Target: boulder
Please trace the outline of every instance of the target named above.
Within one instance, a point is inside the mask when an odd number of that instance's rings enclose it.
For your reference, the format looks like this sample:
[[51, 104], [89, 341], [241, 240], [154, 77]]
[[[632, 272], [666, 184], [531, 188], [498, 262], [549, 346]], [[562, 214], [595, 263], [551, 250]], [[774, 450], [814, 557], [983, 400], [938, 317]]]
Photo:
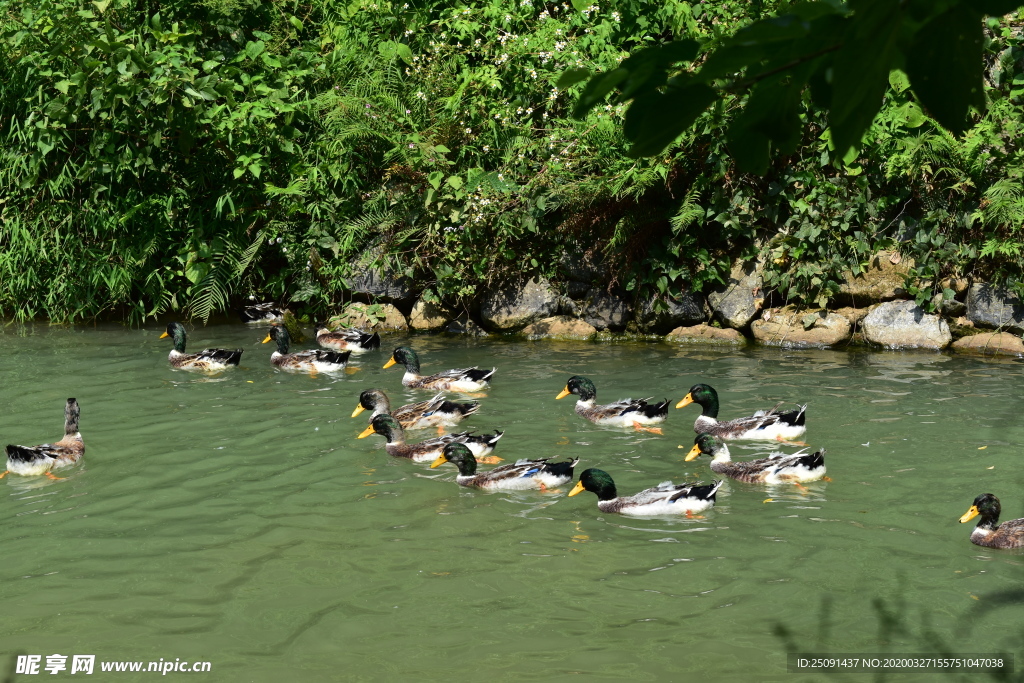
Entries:
[[1024, 303], [1017, 297], [1005, 290], [986, 283], [976, 283], [970, 287], [967, 297], [967, 316], [976, 326], [990, 328], [998, 328], [1017, 333], [1024, 332]]
[[669, 332], [665, 337], [666, 342], [694, 344], [741, 345], [746, 343], [746, 339], [741, 333], [734, 329], [713, 327], [706, 324], [701, 324], [696, 326], [678, 327]]
[[405, 317], [396, 307], [390, 304], [367, 304], [358, 302], [348, 304], [342, 313], [333, 317], [330, 322], [331, 326], [355, 327], [361, 329], [386, 330], [407, 330], [407, 323]]
[[445, 330], [452, 334], [464, 334], [469, 336], [482, 337], [490, 336], [491, 334], [470, 318], [466, 316], [462, 316], [450, 322]]
[[895, 299], [906, 295], [905, 285], [907, 277], [914, 264], [913, 258], [902, 259], [896, 252], [880, 252], [870, 258], [867, 268], [860, 275], [855, 275], [851, 272], [846, 273], [844, 282], [834, 300], [838, 303], [854, 306], [860, 306]]
[[598, 330], [609, 330], [621, 331], [633, 317], [633, 312], [628, 301], [620, 297], [595, 288], [588, 291], [580, 303], [574, 303], [575, 312], [581, 319]]
[[854, 326], [859, 325], [869, 312], [869, 308], [840, 307], [834, 310], [833, 312], [846, 318]]
[[834, 312], [820, 311], [809, 312], [805, 311], [798, 312], [790, 309], [782, 309], [777, 311], [765, 311], [765, 315], [751, 324], [751, 330], [756, 340], [765, 345], [797, 348], [826, 347], [849, 341], [851, 337], [851, 323], [846, 317]]
[[409, 279], [386, 268], [375, 268], [370, 265], [373, 259], [373, 254], [369, 253], [349, 264], [350, 273], [344, 280], [348, 289], [353, 295], [370, 302], [399, 302], [408, 305], [414, 297]]
[[436, 330], [443, 329], [449, 322], [452, 316], [435, 302], [426, 301], [421, 298], [414, 305], [410, 314], [409, 321], [411, 329], [423, 331]]
[[586, 339], [594, 335], [597, 331], [595, 327], [579, 319], [566, 316], [555, 316], [536, 321], [524, 328], [520, 333], [531, 338]]
[[760, 311], [763, 304], [763, 297], [759, 296], [763, 286], [763, 262], [736, 261], [726, 284], [708, 294], [708, 302], [714, 317], [729, 327], [737, 329], [746, 327]]
[[635, 315], [634, 326], [638, 332], [650, 334], [665, 334], [678, 327], [697, 324], [707, 321], [706, 302], [702, 296], [686, 290], [676, 299], [668, 297], [660, 299], [653, 299], [645, 301], [637, 308]]
[[937, 315], [925, 313], [914, 301], [894, 301], [876, 305], [863, 320], [862, 327], [864, 338], [868, 342], [892, 349], [909, 348], [919, 348], [942, 349], [951, 342], [951, 334], [947, 323]]
[[480, 305], [480, 318], [485, 326], [498, 331], [516, 331], [534, 321], [553, 316], [559, 312], [560, 298], [554, 291], [546, 280], [531, 279], [523, 284], [488, 293], [483, 298]]
[[983, 333], [961, 338], [952, 344], [952, 349], [959, 353], [986, 355], [1024, 356], [1024, 342], [1020, 337], [1007, 333], [999, 332], [997, 333]]

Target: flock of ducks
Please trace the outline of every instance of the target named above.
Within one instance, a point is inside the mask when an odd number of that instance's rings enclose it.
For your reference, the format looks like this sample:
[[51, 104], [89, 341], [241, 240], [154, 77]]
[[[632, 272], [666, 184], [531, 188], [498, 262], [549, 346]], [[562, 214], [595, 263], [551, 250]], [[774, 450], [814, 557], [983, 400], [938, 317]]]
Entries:
[[[494, 464], [502, 460], [491, 455], [504, 432], [479, 435], [469, 431], [445, 434], [445, 429], [478, 412], [479, 401], [448, 401], [443, 391], [471, 394], [485, 389], [496, 371], [474, 367], [448, 370], [424, 377], [418, 355], [406, 345], [395, 348], [384, 369], [400, 364], [406, 369], [401, 381], [405, 387], [438, 392], [432, 398], [393, 409], [383, 389], [364, 389], [351, 418], [370, 410], [369, 425], [357, 438], [382, 435], [388, 455], [428, 464], [434, 468], [450, 462], [458, 468], [457, 484], [484, 489], [547, 491], [572, 481], [579, 458], [553, 463], [548, 458], [519, 460], [481, 472], [478, 464]], [[748, 484], [800, 484], [827, 478], [823, 448], [809, 454], [806, 448], [793, 454], [778, 453], [751, 461], [732, 461], [726, 441], [749, 440], [793, 441], [806, 432], [806, 406], [780, 413], [780, 405], [748, 416], [720, 422], [718, 393], [708, 384], [695, 384], [675, 408], [698, 404], [702, 410], [693, 427], [697, 435], [685, 461], [709, 455], [711, 472]], [[584, 469], [569, 497], [587, 491], [596, 494], [600, 511], [636, 516], [688, 515], [712, 508], [723, 480], [675, 485], [668, 481], [630, 496], [620, 496], [611, 475], [601, 469]], [[351, 355], [380, 349], [380, 336], [353, 329], [333, 331], [326, 325], [317, 325], [316, 342], [326, 348], [290, 352], [291, 341], [286, 327], [274, 323], [262, 343], [277, 342], [270, 363], [283, 370], [314, 373], [343, 371]], [[572, 376], [556, 399], [577, 395], [575, 413], [593, 423], [661, 433], [657, 425], [666, 419], [670, 401], [624, 400], [598, 405], [594, 383], [586, 377]], [[79, 428], [80, 409], [76, 398], [66, 399], [64, 437], [55, 443], [30, 447], [7, 445], [7, 469], [0, 475], [43, 476], [58, 480], [53, 471], [75, 465], [86, 450]], [[999, 523], [1000, 502], [993, 494], [979, 495], [959, 522], [981, 517], [970, 538], [977, 545], [995, 548], [1024, 548], [1024, 518]], [[205, 349], [197, 353], [186, 353], [186, 330], [179, 322], [170, 322], [161, 337], [174, 339], [168, 362], [176, 368], [214, 373], [238, 365], [243, 350]], [[438, 436], [414, 443], [406, 442], [406, 431], [436, 429]], [[274, 318], [275, 310], [257, 311], [254, 306], [249, 322], [265, 322]]]

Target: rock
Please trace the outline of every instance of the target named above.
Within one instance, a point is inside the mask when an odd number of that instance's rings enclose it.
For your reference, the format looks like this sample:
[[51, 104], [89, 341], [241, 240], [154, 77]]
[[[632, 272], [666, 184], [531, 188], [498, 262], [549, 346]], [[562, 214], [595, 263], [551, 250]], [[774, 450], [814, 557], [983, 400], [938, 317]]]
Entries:
[[618, 331], [624, 329], [627, 323], [632, 319], [633, 315], [629, 302], [622, 298], [599, 289], [591, 289], [586, 294], [582, 301], [574, 304], [578, 316], [584, 321], [598, 330], [608, 329]]
[[947, 323], [938, 316], [925, 313], [914, 301], [895, 301], [880, 304], [872, 308], [863, 321], [862, 328], [865, 340], [891, 349], [908, 348], [919, 348], [942, 349], [951, 342], [951, 334]]
[[490, 336], [490, 333], [483, 328], [474, 321], [466, 316], [462, 316], [450, 322], [445, 330], [449, 333], [454, 334], [464, 334], [469, 336], [482, 337]]
[[708, 294], [708, 302], [715, 317], [724, 324], [735, 329], [746, 327], [761, 309], [764, 300], [759, 295], [763, 286], [762, 272], [764, 264], [759, 261], [755, 263], [737, 260], [733, 267], [730, 277], [726, 285]]
[[451, 320], [451, 316], [442, 308], [437, 303], [426, 301], [421, 298], [414, 305], [410, 314], [409, 321], [410, 327], [414, 330], [420, 330], [422, 331], [443, 329]]
[[549, 285], [547, 281], [531, 279], [524, 284], [504, 290], [491, 292], [483, 297], [480, 307], [480, 317], [485, 326], [500, 331], [517, 331], [531, 322], [556, 315], [560, 310], [560, 298]]
[[958, 277], [947, 277], [939, 282], [939, 289], [950, 289], [958, 296], [964, 293], [969, 288], [969, 282], [966, 278]]
[[906, 278], [915, 263], [911, 258], [902, 259], [896, 252], [879, 252], [870, 259], [867, 269], [859, 275], [848, 272], [838, 294], [833, 299], [838, 303], [855, 306], [859, 306], [891, 300], [906, 295], [905, 286]]
[[976, 283], [970, 287], [967, 297], [967, 317], [978, 327], [999, 328], [1018, 333], [1024, 332], [1024, 305], [1018, 297], [1014, 296], [1005, 290], [986, 283]]
[[559, 267], [566, 279], [586, 283], [589, 288], [596, 284], [611, 281], [612, 271], [606, 263], [602, 253], [594, 249], [592, 243], [572, 242], [565, 245], [563, 254], [559, 262]]
[[1020, 337], [1007, 333], [999, 332], [997, 333], [983, 333], [961, 338], [952, 344], [952, 348], [959, 353], [964, 353], [986, 355], [1001, 355], [1024, 356], [1024, 342]]
[[350, 264], [351, 274], [343, 279], [351, 293], [369, 301], [392, 302], [410, 302], [414, 297], [411, 287], [411, 281], [406, 277], [395, 274], [388, 270], [372, 268], [363, 260], [358, 260]]
[[869, 308], [842, 307], [834, 310], [833, 312], [846, 318], [854, 326], [859, 325], [869, 312]]
[[379, 304], [349, 303], [341, 314], [334, 316], [330, 321], [331, 326], [355, 327], [361, 329], [388, 330], [407, 330], [407, 323], [404, 315], [394, 306], [390, 304]]
[[851, 323], [847, 318], [834, 312], [820, 311], [811, 312], [805, 311], [799, 312], [789, 309], [781, 309], [751, 323], [751, 330], [756, 340], [765, 345], [798, 348], [826, 347], [849, 341], [851, 337]]
[[521, 333], [532, 338], [583, 339], [593, 336], [597, 331], [595, 327], [579, 319], [566, 316], [555, 316], [536, 321], [524, 328]]
[[706, 324], [701, 324], [696, 326], [678, 327], [669, 332], [665, 337], [666, 342], [698, 344], [741, 345], [746, 343], [746, 339], [741, 333], [734, 329], [713, 327]]
[[932, 300], [932, 304], [934, 308], [948, 318], [957, 318], [966, 315], [967, 309], [966, 304], [955, 299], [945, 299], [943, 294], [939, 293], [934, 296]]
[[689, 291], [684, 291], [678, 299], [669, 298], [648, 300], [639, 306], [635, 313], [634, 327], [639, 333], [658, 334], [665, 334], [677, 327], [697, 324], [707, 321], [706, 302], [702, 296]]

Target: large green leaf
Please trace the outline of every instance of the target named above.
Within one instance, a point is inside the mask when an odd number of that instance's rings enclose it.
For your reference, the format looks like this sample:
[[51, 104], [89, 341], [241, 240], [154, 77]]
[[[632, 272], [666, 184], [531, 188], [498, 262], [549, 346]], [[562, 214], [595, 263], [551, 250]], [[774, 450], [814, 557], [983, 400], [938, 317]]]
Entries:
[[[711, 105], [720, 95], [706, 85], [698, 83], [681, 89], [673, 90], [666, 94], [657, 93], [636, 102], [631, 105], [629, 114], [638, 118], [629, 126], [633, 135], [626, 134], [634, 144], [628, 155], [632, 157], [652, 156], [660, 153], [684, 131], [690, 127], [699, 115]], [[639, 110], [634, 114], [634, 107]]]

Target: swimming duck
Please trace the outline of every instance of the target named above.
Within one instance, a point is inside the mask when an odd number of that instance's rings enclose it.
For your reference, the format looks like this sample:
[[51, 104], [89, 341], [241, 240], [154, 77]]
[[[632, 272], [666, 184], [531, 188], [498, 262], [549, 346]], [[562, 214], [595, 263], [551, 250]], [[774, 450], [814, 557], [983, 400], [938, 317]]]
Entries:
[[443, 426], [453, 426], [466, 417], [477, 412], [480, 406], [478, 402], [457, 403], [446, 400], [443, 394], [439, 394], [426, 401], [404, 405], [392, 411], [388, 397], [381, 389], [369, 389], [361, 392], [358, 405], [350, 417], [356, 417], [365, 410], [371, 410], [370, 420], [380, 414], [388, 414], [397, 419], [404, 429], [419, 429], [437, 426], [439, 433], [443, 433]]
[[713, 458], [710, 467], [714, 472], [743, 482], [773, 484], [788, 482], [796, 483], [813, 481], [823, 478], [826, 472], [824, 457], [826, 451], [822, 449], [809, 454], [802, 451], [789, 455], [778, 453], [765, 458], [743, 462], [731, 462], [728, 447], [716, 436], [704, 433], [697, 436], [692, 447], [684, 460], [691, 461], [703, 454], [709, 455]]
[[719, 422], [717, 418], [719, 410], [719, 399], [715, 389], [705, 384], [696, 384], [691, 388], [686, 396], [676, 404], [676, 409], [681, 408], [692, 403], [697, 403], [703, 408], [702, 413], [695, 422], [694, 429], [698, 434], [708, 433], [723, 439], [770, 439], [781, 440], [795, 439], [806, 431], [805, 418], [806, 404], [797, 410], [785, 413], [776, 413], [778, 405], [767, 411], [758, 411], [754, 416], [735, 419], [727, 422]]
[[169, 355], [169, 361], [172, 366], [180, 369], [208, 371], [219, 371], [239, 364], [243, 350], [205, 349], [198, 353], [189, 354], [185, 353], [186, 343], [186, 332], [184, 326], [178, 322], [172, 322], [167, 325], [166, 331], [158, 338], [173, 337], [174, 346]]
[[504, 432], [498, 431], [490, 435], [478, 435], [468, 432], [450, 434], [422, 441], [415, 444], [406, 444], [404, 431], [399, 422], [389, 415], [380, 414], [374, 417], [369, 425], [357, 438], [364, 438], [376, 433], [385, 437], [386, 441], [385, 451], [395, 457], [408, 458], [416, 462], [433, 462], [447, 444], [455, 442], [464, 444], [477, 458], [480, 463], [492, 464], [502, 461], [498, 457], [488, 458], [483, 457], [491, 453]]
[[462, 486], [490, 489], [512, 490], [539, 489], [543, 491], [571, 481], [573, 476], [573, 469], [579, 459], [556, 463], [549, 463], [547, 459], [521, 459], [514, 463], [500, 466], [487, 472], [477, 474], [477, 460], [471, 451], [463, 443], [450, 443], [445, 445], [441, 454], [431, 463], [431, 468], [436, 468], [448, 461], [454, 464], [460, 469], [455, 481]]
[[664, 482], [655, 487], [644, 490], [632, 496], [619, 497], [613, 479], [601, 469], [589, 468], [582, 473], [578, 482], [568, 495], [573, 496], [585, 490], [593, 492], [598, 496], [598, 507], [603, 512], [639, 516], [674, 514], [685, 514], [691, 517], [691, 513], [708, 509], [714, 505], [717, 491], [723, 483], [720, 479], [709, 485], [698, 482], [690, 484], [674, 485], [669, 481]]
[[646, 399], [623, 399], [610, 404], [595, 405], [596, 388], [590, 379], [579, 376], [572, 376], [568, 381], [564, 389], [555, 398], [560, 399], [572, 394], [580, 396], [574, 409], [577, 414], [597, 424], [624, 426], [633, 426], [638, 429], [643, 429], [643, 425], [658, 424], [667, 418], [669, 400], [654, 404], [648, 404]]
[[350, 353], [321, 350], [310, 350], [293, 353], [288, 353], [290, 345], [290, 335], [284, 326], [275, 325], [270, 328], [268, 335], [261, 343], [269, 343], [273, 338], [277, 343], [277, 349], [271, 356], [272, 364], [284, 370], [311, 372], [331, 372], [343, 370], [347, 364]]
[[391, 358], [382, 368], [387, 369], [396, 364], [403, 364], [406, 370], [402, 380], [404, 386], [412, 388], [438, 390], [447, 390], [463, 392], [472, 392], [479, 391], [487, 387], [490, 377], [495, 373], [496, 367], [489, 371], [476, 368], [453, 369], [425, 377], [420, 374], [420, 362], [418, 356], [412, 349], [403, 346], [395, 349]]
[[349, 351], [356, 354], [360, 354], [369, 351], [379, 349], [381, 340], [378, 333], [367, 333], [361, 330], [352, 328], [332, 331], [326, 323], [317, 324], [316, 340], [320, 346], [337, 351]]
[[965, 523], [980, 515], [981, 519], [973, 531], [970, 537], [971, 542], [980, 546], [1006, 549], [1024, 547], [1024, 518], [1010, 520], [999, 524], [998, 520], [1001, 510], [1000, 501], [992, 494], [987, 493], [977, 496], [969, 510], [959, 519], [960, 523]]
[[268, 303], [253, 304], [246, 306], [239, 310], [241, 321], [244, 323], [278, 323], [283, 321], [285, 308], [276, 304]]
[[33, 476], [44, 475], [52, 479], [59, 479], [52, 474], [51, 470], [73, 465], [79, 461], [84, 454], [85, 446], [78, 427], [80, 410], [76, 398], [68, 398], [65, 407], [65, 436], [55, 443], [29, 447], [17, 445], [6, 446], [7, 464], [6, 472], [0, 473], [0, 480], [9, 473], [25, 476]]

